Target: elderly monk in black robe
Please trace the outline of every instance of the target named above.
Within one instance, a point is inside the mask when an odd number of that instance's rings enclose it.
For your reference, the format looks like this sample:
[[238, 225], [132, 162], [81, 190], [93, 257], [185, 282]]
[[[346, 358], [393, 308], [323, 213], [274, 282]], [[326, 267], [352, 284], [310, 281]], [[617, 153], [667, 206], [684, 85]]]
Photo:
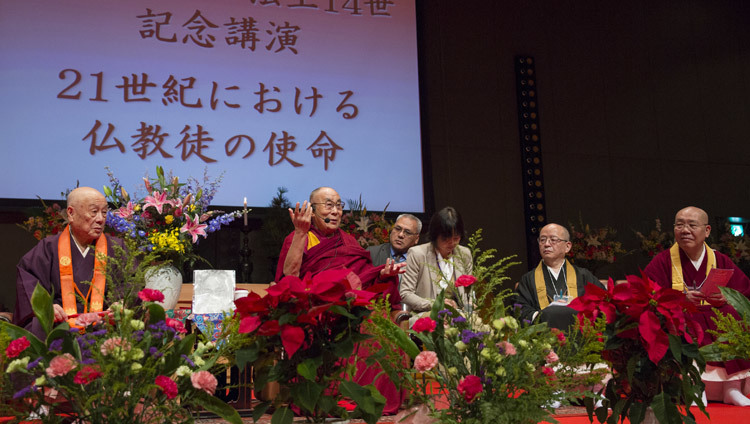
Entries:
[[538, 317], [540, 322], [546, 322], [549, 326], [565, 331], [572, 325], [578, 312], [567, 306], [573, 299], [584, 294], [586, 284], [593, 284], [604, 289], [600, 281], [589, 271], [571, 264], [564, 258], [572, 246], [568, 230], [560, 225], [552, 223], [542, 228], [538, 237], [539, 248], [542, 259], [536, 268], [522, 276], [521, 282], [517, 288], [517, 301], [521, 306], [521, 319], [533, 321]]
[[55, 322], [67, 320], [74, 327], [75, 319], [68, 316], [86, 313], [94, 313], [103, 311], [106, 288], [105, 264], [96, 256], [113, 256], [113, 242], [122, 245], [122, 240], [103, 235], [108, 206], [104, 195], [95, 189], [88, 187], [79, 187], [70, 192], [67, 199], [68, 226], [59, 234], [47, 237], [41, 241], [23, 257], [17, 266], [16, 305], [14, 316], [14, 324], [25, 328], [40, 338], [45, 338], [44, 331], [33, 313], [31, 302], [31, 296], [38, 282], [52, 294]]
[[[661, 286], [685, 292], [688, 299], [698, 306], [698, 311], [691, 314], [689, 318], [700, 324], [704, 331], [703, 345], [712, 343], [716, 338], [705, 330], [717, 328], [712, 319], [715, 315], [714, 308], [737, 319], [742, 319], [720, 292], [707, 296], [700, 290], [701, 285], [712, 268], [735, 270], [726, 286], [740, 292], [750, 299], [750, 279], [725, 255], [710, 248], [705, 242], [711, 231], [706, 212], [699, 208], [690, 206], [679, 211], [675, 216], [674, 233], [676, 242], [671, 248], [656, 255], [644, 270], [646, 275]], [[740, 406], [750, 406], [750, 400], [744, 395], [750, 391], [750, 360], [733, 360], [721, 362], [708, 362], [702, 379], [706, 385], [706, 393], [708, 400], [717, 400]]]

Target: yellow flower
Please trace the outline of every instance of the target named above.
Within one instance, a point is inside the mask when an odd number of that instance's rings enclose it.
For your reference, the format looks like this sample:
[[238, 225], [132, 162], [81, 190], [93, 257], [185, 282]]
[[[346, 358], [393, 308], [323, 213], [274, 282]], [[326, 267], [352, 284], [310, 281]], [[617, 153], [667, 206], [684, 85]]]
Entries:
[[168, 224], [168, 225], [173, 223], [174, 219], [173, 215], [168, 215], [163, 219], [165, 219], [165, 223]]

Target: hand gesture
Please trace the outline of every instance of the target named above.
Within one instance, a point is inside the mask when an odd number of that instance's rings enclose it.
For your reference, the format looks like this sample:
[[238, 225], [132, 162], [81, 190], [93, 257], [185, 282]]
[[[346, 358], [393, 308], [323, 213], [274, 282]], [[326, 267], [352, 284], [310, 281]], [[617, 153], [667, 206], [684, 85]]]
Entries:
[[61, 305], [57, 304], [53, 304], [54, 320], [54, 322], [62, 322], [67, 320], [68, 319], [68, 315], [67, 314], [64, 310]]
[[700, 305], [702, 301], [706, 299], [706, 298], [702, 292], [698, 290], [689, 290], [686, 292], [686, 296], [688, 300], [689, 301], [695, 305]]
[[294, 226], [296, 232], [303, 233], [307, 233], [310, 229], [312, 217], [312, 205], [305, 201], [304, 201], [301, 208], [298, 201], [294, 209], [290, 208], [288, 209], [289, 211], [290, 218]]
[[706, 298], [710, 305], [717, 308], [722, 306], [727, 303], [727, 301], [723, 294], [721, 292], [717, 292], [717, 293], [710, 295]]
[[386, 260], [385, 267], [381, 270], [380, 275], [381, 278], [386, 278], [400, 274], [405, 273], [405, 268], [406, 264], [405, 262], [397, 263], [390, 258]]

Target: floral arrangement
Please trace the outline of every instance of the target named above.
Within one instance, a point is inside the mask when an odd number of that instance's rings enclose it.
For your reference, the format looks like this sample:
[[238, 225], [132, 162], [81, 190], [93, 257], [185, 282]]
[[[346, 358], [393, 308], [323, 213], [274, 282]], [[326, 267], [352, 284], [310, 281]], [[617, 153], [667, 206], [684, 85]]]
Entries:
[[[529, 324], [509, 315], [503, 316], [486, 323], [476, 314], [465, 316], [449, 306], [444, 306], [444, 290], [438, 297], [430, 315], [417, 319], [409, 333], [423, 344], [423, 350], [415, 356], [411, 382], [414, 403], [427, 405], [430, 415], [441, 423], [534, 423], [546, 420], [555, 422], [551, 416], [554, 403], [567, 404], [574, 399], [594, 395], [589, 389], [602, 379], [602, 371], [580, 372], [599, 359], [597, 351], [601, 346], [595, 331], [590, 327], [587, 333], [577, 333], [569, 337], [555, 329], [550, 329], [544, 324]], [[439, 388], [437, 397], [427, 387], [434, 381]], [[472, 284], [473, 276], [458, 284]], [[439, 403], [448, 406], [441, 410]], [[414, 351], [415, 346], [404, 351]]]
[[646, 234], [645, 235], [639, 231], [635, 231], [636, 236], [640, 241], [640, 248], [649, 258], [653, 258], [657, 254], [663, 250], [671, 247], [673, 240], [673, 235], [670, 233], [662, 230], [661, 220], [657, 218], [655, 221], [655, 227]]
[[[254, 409], [259, 416], [274, 404], [273, 422], [288, 423], [294, 414], [302, 415], [316, 422], [321, 422], [330, 416], [361, 418], [370, 424], [374, 424], [380, 418], [386, 399], [371, 385], [362, 386], [353, 381], [357, 358], [361, 345], [369, 336], [362, 334], [360, 328], [363, 322], [371, 313], [370, 302], [384, 288], [377, 284], [366, 291], [352, 288], [346, 278], [349, 270], [328, 270], [304, 279], [288, 276], [267, 289], [267, 294], [263, 297], [253, 293], [236, 301], [235, 321], [238, 325], [226, 325], [221, 336], [236, 345], [233, 340], [237, 335], [246, 337], [244, 345], [236, 351], [237, 365], [241, 370], [250, 362], [254, 367], [256, 389], [270, 382], [277, 382], [282, 386], [276, 398], [262, 403]], [[345, 397], [357, 405], [350, 413], [340, 403]]]
[[43, 199], [39, 198], [42, 204], [42, 214], [39, 216], [32, 216], [21, 223], [16, 225], [32, 234], [37, 240], [41, 240], [48, 236], [58, 234], [64, 229], [67, 224], [67, 216], [66, 209], [62, 207], [57, 203], [53, 203], [50, 207], [45, 203]]
[[212, 182], [205, 173], [202, 184], [191, 178], [187, 184], [180, 182], [178, 177], [164, 174], [163, 168], [159, 166], [156, 170], [156, 178], [152, 180], [145, 176], [144, 184], [147, 195], [142, 198], [132, 198], [112, 173], [108, 170], [111, 186], [104, 186], [104, 192], [109, 201], [117, 208], [107, 214], [107, 225], [115, 231], [116, 235], [134, 239], [142, 251], [155, 252], [159, 261], [170, 261], [180, 269], [185, 261], [192, 263], [201, 258], [193, 253], [193, 245], [199, 242], [199, 237], [207, 237], [208, 233], [219, 230], [221, 226], [231, 223], [240, 213], [239, 211], [228, 213], [207, 210], [222, 178]]
[[[213, 343], [196, 342], [196, 335], [187, 335], [181, 321], [167, 318], [164, 310], [157, 302], [164, 300], [161, 292], [147, 288], [137, 292], [140, 303], [128, 292], [121, 303], [113, 303], [109, 312], [82, 314], [76, 319], [81, 328], [71, 328], [67, 321], [56, 325], [53, 321], [52, 297], [38, 284], [32, 296], [33, 310], [47, 334], [46, 340], [41, 340], [22, 328], [0, 322], [0, 332], [4, 336], [1, 398], [19, 420], [39, 419], [43, 422], [60, 422], [62, 414], [75, 415], [77, 422], [98, 423], [125, 422], [153, 423], [170, 422], [194, 422], [191, 412], [200, 407], [217, 414], [232, 423], [242, 423], [235, 410], [213, 395], [218, 384], [214, 374], [226, 370], [226, 363]], [[120, 261], [116, 273], [112, 263], [119, 261], [111, 257], [107, 263], [108, 287], [111, 282], [110, 275], [124, 275], [122, 288], [142, 287], [145, 265], [135, 265], [134, 250], [124, 266]]]
[[393, 223], [385, 218], [385, 212], [388, 206], [388, 204], [381, 214], [372, 213], [368, 213], [367, 209], [360, 196], [359, 201], [355, 200], [349, 199], [350, 211], [341, 215], [341, 228], [346, 232], [354, 236], [363, 248], [389, 242], [389, 233]]
[[596, 265], [606, 263], [614, 263], [618, 254], [622, 254], [626, 252], [622, 247], [622, 243], [615, 239], [616, 231], [613, 227], [592, 228], [587, 224], [581, 222], [578, 227], [570, 224], [570, 233], [572, 246], [567, 255], [574, 264], [595, 270]]
[[[589, 408], [590, 417], [595, 412], [599, 422], [615, 422], [628, 418], [631, 423], [642, 423], [649, 407], [659, 422], [696, 422], [693, 414], [684, 406], [696, 403], [705, 414], [705, 409], [700, 396], [705, 387], [701, 380], [701, 374], [705, 368], [705, 361], [699, 351], [698, 345], [703, 337], [702, 329], [696, 322], [689, 320], [687, 314], [696, 308], [682, 292], [657, 285], [645, 276], [641, 278], [628, 275], [627, 282], [616, 285], [610, 280], [606, 290], [587, 284], [585, 295], [572, 300], [570, 307], [579, 311], [578, 319], [582, 322], [606, 321], [606, 326], [603, 334], [606, 340], [602, 356], [611, 366], [612, 378], [608, 381], [604, 393], [606, 399], [603, 405], [595, 410]], [[612, 409], [612, 415], [607, 421], [608, 407]]]
[[[603, 370], [592, 370], [592, 365], [600, 360], [601, 341], [596, 328], [589, 326], [581, 332], [569, 336], [544, 324], [521, 322], [512, 315], [518, 308], [503, 306], [503, 300], [513, 295], [510, 290], [501, 290], [494, 294], [499, 302], [476, 302], [472, 313], [465, 313], [445, 304], [445, 294], [462, 286], [472, 299], [472, 292], [480, 298], [485, 280], [479, 280], [476, 275], [463, 275], [439, 294], [428, 316], [417, 319], [407, 334], [389, 320], [376, 316], [372, 319], [378, 330], [374, 331], [380, 344], [398, 346], [412, 358], [415, 366], [402, 377], [402, 384], [411, 389], [411, 403], [417, 405], [405, 414], [416, 416], [426, 413], [440, 423], [532, 423], [555, 420], [551, 417], [554, 403], [568, 403], [574, 399], [594, 395], [590, 389], [603, 378]], [[472, 249], [476, 271], [488, 281], [502, 281], [509, 257], [491, 264], [492, 250], [483, 254], [474, 245]], [[422, 346], [421, 351], [411, 339], [417, 339]], [[482, 238], [476, 232], [471, 240], [477, 241]], [[415, 422], [425, 417], [413, 418]]]
[[703, 346], [700, 350], [706, 361], [723, 361], [735, 359], [750, 359], [750, 300], [738, 291], [728, 287], [718, 287], [729, 303], [740, 315], [742, 319], [738, 319], [731, 315], [717, 311], [714, 320], [717, 330], [706, 330], [716, 337], [713, 343]]

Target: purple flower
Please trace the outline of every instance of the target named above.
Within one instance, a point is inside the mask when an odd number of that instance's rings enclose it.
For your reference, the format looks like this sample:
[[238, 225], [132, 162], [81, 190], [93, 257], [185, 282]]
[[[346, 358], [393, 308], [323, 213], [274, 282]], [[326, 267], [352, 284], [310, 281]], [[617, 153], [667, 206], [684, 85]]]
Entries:
[[40, 357], [39, 357], [31, 362], [27, 365], [27, 370], [30, 370], [36, 367], [42, 359], [41, 355]]
[[481, 339], [484, 335], [486, 333], [480, 332], [474, 332], [470, 330], [463, 330], [461, 334], [461, 338], [463, 343], [468, 344], [473, 339]]
[[438, 316], [442, 316], [445, 315], [450, 316], [452, 315], [451, 311], [447, 309], [443, 309], [438, 312]]
[[149, 348], [149, 353], [156, 358], [159, 358], [164, 355], [163, 354], [159, 352], [157, 348], [152, 346], [152, 347]]
[[460, 316], [459, 316], [455, 318], [454, 317], [452, 321], [455, 325], [457, 323], [461, 323], [466, 322], [466, 319], [464, 317]]
[[92, 365], [97, 363], [97, 361], [93, 358], [85, 358], [80, 361], [80, 363], [86, 365]]
[[91, 333], [92, 336], [94, 336], [98, 337], [103, 336], [107, 334], [107, 330], [105, 329], [101, 329], [103, 330], [98, 330]]
[[36, 388], [33, 384], [30, 386], [24, 387], [13, 395], [13, 399], [18, 399], [24, 396], [30, 392], [31, 391], [36, 389]]
[[195, 364], [187, 355], [183, 354], [181, 356], [191, 367], [195, 367]]
[[50, 343], [49, 350], [50, 351], [60, 351], [62, 347], [63, 341], [63, 339], [59, 338], [61, 339], [56, 339]]

